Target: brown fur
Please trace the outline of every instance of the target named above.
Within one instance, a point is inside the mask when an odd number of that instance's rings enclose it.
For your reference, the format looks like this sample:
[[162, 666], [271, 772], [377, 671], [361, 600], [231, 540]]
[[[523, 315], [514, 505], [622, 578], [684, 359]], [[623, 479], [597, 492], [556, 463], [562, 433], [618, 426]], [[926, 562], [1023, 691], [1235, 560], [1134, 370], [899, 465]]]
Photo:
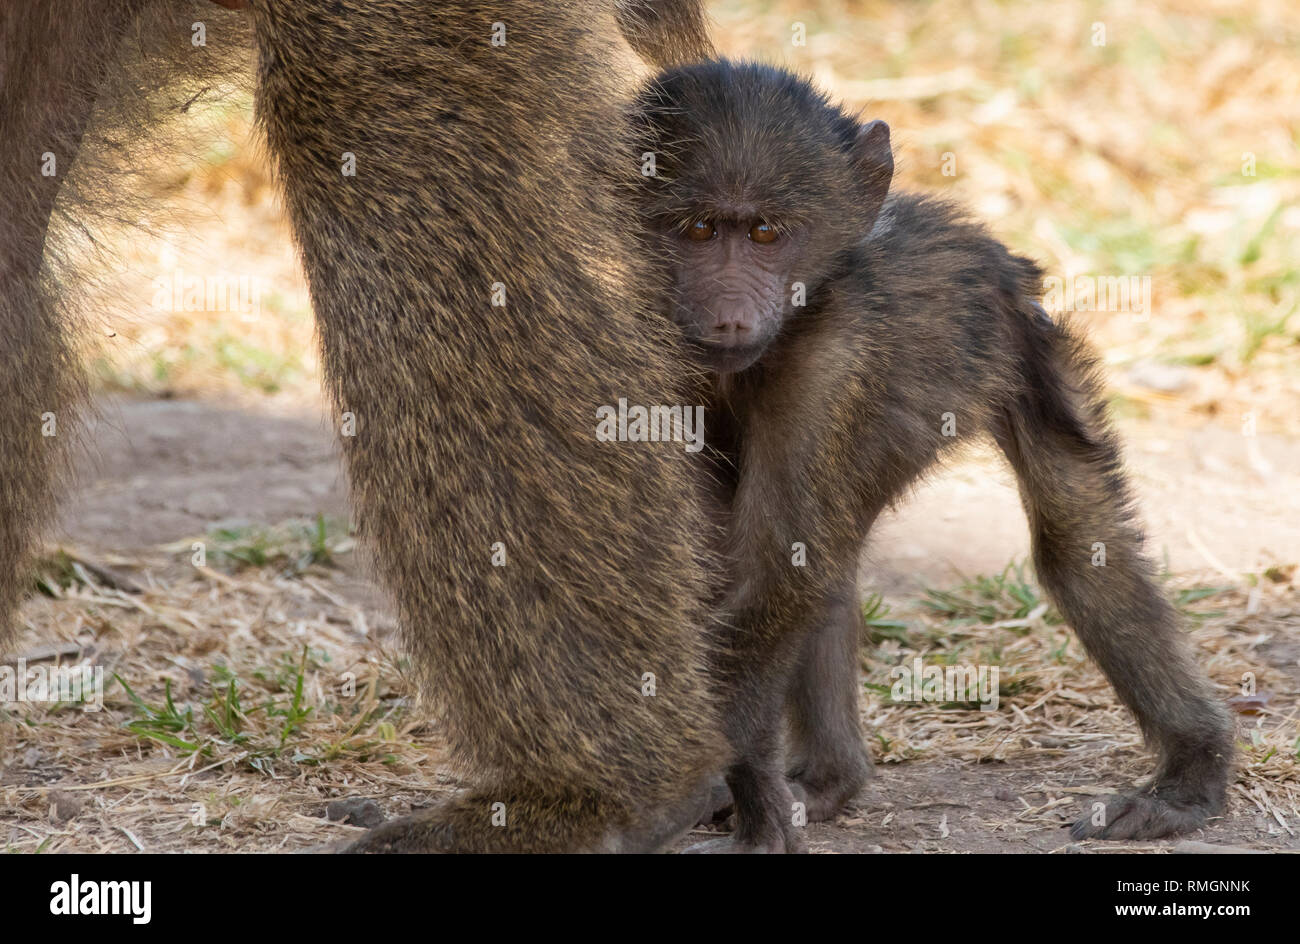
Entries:
[[[1074, 835], [1124, 838], [1157, 836], [1198, 826], [1221, 807], [1231, 756], [1230, 725], [1181, 637], [1174, 611], [1152, 580], [1113, 431], [1107, 421], [1096, 359], [1070, 327], [1050, 321], [1036, 303], [1042, 275], [945, 202], [909, 194], [892, 196], [878, 217], [854, 201], [856, 124], [808, 85], [781, 70], [722, 62], [672, 70], [646, 87], [637, 149], [660, 153], [659, 177], [645, 181], [642, 208], [677, 260], [702, 258], [676, 235], [701, 216], [717, 221], [729, 206], [744, 206], [749, 219], [790, 224], [795, 278], [808, 284], [808, 307], [786, 310], [781, 329], [752, 368], [715, 375], [698, 395], [707, 402], [707, 440], [726, 534], [720, 551], [729, 564], [721, 607], [727, 624], [727, 726], [738, 760], [727, 776], [736, 805], [737, 833], [720, 851], [788, 851], [800, 847], [789, 810], [796, 794], [814, 818], [830, 817], [861, 785], [869, 771], [858, 728], [856, 566], [866, 535], [878, 515], [959, 443], [990, 433], [1005, 451], [1018, 477], [1032, 532], [1038, 576], [1155, 746], [1161, 761], [1153, 782], [1138, 794], [1108, 798], [1104, 827], [1080, 819]], [[790, 718], [794, 795], [783, 778], [780, 733], [783, 709]], [[679, 297], [662, 303], [681, 320], [709, 307]], [[677, 284], [704, 292], [676, 260]], [[807, 547], [807, 567], [791, 565], [796, 541]], [[1092, 565], [1093, 542], [1106, 544], [1106, 566]], [[955, 414], [957, 436], [943, 436], [944, 413]]]
[[[4, 444], [0, 451], [0, 651], [7, 640], [15, 607], [31, 584], [29, 553], [55, 508], [57, 472], [65, 465], [77, 434], [85, 389], [75, 329], [84, 316], [80, 303], [80, 273], [72, 263], [80, 247], [120, 221], [140, 218], [125, 194], [144, 161], [140, 130], [150, 124], [163, 136], [168, 122], [193, 96], [230, 78], [248, 58], [248, 31], [240, 19], [206, 3], [150, 3], [145, 0], [120, 0], [116, 3], [70, 0], [0, 5], [0, 216], [0, 425]], [[191, 46], [191, 25], [198, 19], [208, 24], [208, 46]], [[42, 436], [43, 415], [54, 415], [56, 436]], [[56, 175], [41, 175], [46, 153], [54, 155]]]
[[[357, 517], [398, 606], [403, 631], [460, 767], [474, 786], [447, 804], [383, 827], [355, 844], [356, 851], [654, 850], [693, 819], [699, 786], [724, 755], [708, 673], [700, 510], [687, 460], [675, 445], [598, 443], [594, 408], [617, 401], [676, 402], [687, 368], [669, 353], [672, 335], [644, 307], [652, 289], [627, 232], [628, 199], [615, 182], [636, 172], [617, 158], [628, 142], [613, 72], [621, 21], [636, 49], [662, 63], [709, 49], [695, 2], [657, 4], [644, 16], [630, 3], [539, 4], [526, 0], [415, 3], [396, 0], [261, 0], [239, 15], [202, 4], [119, 2], [11, 4], [0, 15], [0, 203], [6, 207], [0, 245], [0, 430], [0, 611], [6, 626], [24, 586], [23, 563], [52, 508], [53, 443], [40, 436], [40, 415], [52, 410], [69, 433], [80, 393], [61, 274], [42, 242], [59, 181], [38, 176], [43, 150], [92, 166], [113, 148], [79, 147], [88, 122], [140, 134], [207, 76], [187, 42], [194, 19], [230, 27], [208, 44], [245, 57], [249, 17], [256, 47], [258, 113], [279, 172], [319, 321], [326, 383], [337, 409], [355, 414], [357, 434], [343, 439]], [[58, 194], [74, 221], [92, 215], [113, 191], [112, 174]], [[506, 23], [507, 45], [491, 46], [491, 24]], [[356, 177], [341, 175], [344, 151], [357, 155]], [[492, 544], [506, 545], [508, 565], [492, 567]], [[495, 282], [506, 285], [506, 307], [490, 304]], [[657, 695], [641, 694], [646, 672], [656, 678]], [[504, 804], [505, 825], [492, 824], [496, 803]]]
[[632, 47], [648, 62], [661, 67], [670, 64], [681, 64], [713, 58], [715, 51], [708, 35], [704, 10], [699, 0], [615, 0], [616, 17], [620, 28]]

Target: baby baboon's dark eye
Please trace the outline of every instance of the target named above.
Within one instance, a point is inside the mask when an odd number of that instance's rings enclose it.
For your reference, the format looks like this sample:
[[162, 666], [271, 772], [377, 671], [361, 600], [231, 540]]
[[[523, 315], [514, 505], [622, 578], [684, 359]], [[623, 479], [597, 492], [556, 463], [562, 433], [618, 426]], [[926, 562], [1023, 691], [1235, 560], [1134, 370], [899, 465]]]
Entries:
[[716, 233], [716, 229], [712, 222], [708, 221], [697, 221], [688, 228], [687, 233], [688, 238], [695, 241], [703, 241], [711, 239]]
[[779, 235], [776, 229], [769, 224], [760, 221], [753, 226], [749, 232], [749, 237], [753, 242], [765, 244], [771, 243], [777, 240]]

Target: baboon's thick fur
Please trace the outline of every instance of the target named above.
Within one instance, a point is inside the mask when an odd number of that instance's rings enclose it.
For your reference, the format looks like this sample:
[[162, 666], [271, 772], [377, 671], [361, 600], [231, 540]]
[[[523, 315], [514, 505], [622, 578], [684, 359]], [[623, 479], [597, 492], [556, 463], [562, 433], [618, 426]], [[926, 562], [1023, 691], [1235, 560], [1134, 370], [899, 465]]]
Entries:
[[[404, 635], [470, 790], [449, 804], [387, 828], [357, 847], [461, 851], [653, 848], [689, 821], [693, 789], [724, 754], [706, 671], [699, 507], [681, 447], [597, 443], [595, 409], [624, 397], [644, 403], [674, 403], [686, 369], [669, 353], [668, 330], [645, 307], [651, 294], [618, 180], [634, 176], [613, 68], [623, 39], [659, 64], [710, 51], [695, 0], [553, 3], [518, 0], [254, 0], [247, 15], [192, 2], [31, 0], [0, 10], [0, 418], [0, 619], [7, 628], [25, 586], [28, 554], [53, 508], [53, 480], [83, 394], [57, 248], [69, 229], [57, 218], [45, 239], [55, 198], [71, 226], [112, 204], [119, 149], [256, 54], [257, 112], [280, 176], [319, 322], [326, 382], [336, 408], [355, 417], [355, 435], [343, 439], [359, 526], [397, 603]], [[40, 175], [44, 152], [57, 155], [58, 175]], [[207, 24], [207, 47], [190, 43], [196, 21]], [[41, 435], [45, 414], [57, 418], [57, 436]], [[492, 566], [495, 542], [505, 546], [506, 566]], [[505, 45], [492, 44], [494, 22], [505, 25]], [[346, 154], [355, 155], [356, 176], [342, 174]], [[493, 306], [495, 284], [504, 286], [505, 305]]]
[[[1051, 321], [1038, 304], [1043, 274], [948, 202], [896, 193], [877, 215], [861, 176], [881, 173], [861, 165], [855, 149], [862, 127], [806, 81], [784, 69], [722, 60], [671, 69], [648, 83], [641, 95], [636, 150], [658, 153], [658, 176], [643, 180], [640, 205], [652, 231], [663, 234], [669, 268], [674, 268], [673, 240], [692, 220], [725, 218], [734, 206], [781, 229], [797, 245], [790, 280], [805, 285], [807, 306], [783, 304], [781, 329], [753, 367], [708, 378], [697, 395], [708, 404], [706, 437], [727, 533], [720, 551], [730, 570], [720, 618], [733, 630], [725, 649], [726, 725], [738, 759], [728, 777], [735, 795], [738, 843], [769, 849], [797, 845], [778, 749], [782, 708], [791, 722], [791, 774], [815, 818], [830, 816], [859, 789], [868, 771], [858, 729], [856, 561], [876, 517], [957, 445], [991, 433], [1015, 469], [1029, 520], [1037, 575], [1160, 755], [1156, 776], [1142, 792], [1107, 799], [1105, 816], [1078, 821], [1075, 836], [1157, 836], [1198, 826], [1221, 809], [1232, 757], [1231, 722], [1194, 660], [1146, 556], [1115, 433], [1107, 417], [1097, 358], [1069, 325]], [[662, 304], [666, 311], [699, 310], [700, 301], [678, 297]], [[806, 563], [792, 567], [795, 547], [806, 549]]]

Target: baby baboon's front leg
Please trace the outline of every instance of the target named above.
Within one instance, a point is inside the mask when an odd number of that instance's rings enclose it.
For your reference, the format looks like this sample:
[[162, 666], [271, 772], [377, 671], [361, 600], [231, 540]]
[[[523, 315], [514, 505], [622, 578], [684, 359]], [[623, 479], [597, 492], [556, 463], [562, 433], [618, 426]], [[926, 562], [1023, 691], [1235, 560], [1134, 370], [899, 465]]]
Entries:
[[732, 690], [724, 715], [724, 726], [735, 757], [725, 776], [735, 811], [735, 829], [730, 837], [697, 844], [686, 851], [694, 853], [777, 853], [802, 851], [802, 843], [796, 823], [799, 819], [795, 798], [784, 775], [781, 745], [782, 696], [789, 683], [797, 639], [778, 640], [775, 646], [754, 645], [762, 638], [757, 632], [741, 637], [745, 630], [741, 628], [731, 652], [737, 663], [730, 679]]
[[[812, 611], [801, 635], [802, 649], [788, 685], [785, 707], [790, 739], [785, 771], [796, 802], [803, 802], [809, 822], [831, 819], [859, 791], [872, 774], [872, 763], [862, 741], [859, 711], [859, 657], [861, 610], [852, 579], [847, 579], [842, 589], [828, 596], [824, 604]], [[707, 819], [713, 822], [734, 810], [730, 790], [720, 777]]]
[[[728, 611], [733, 633], [728, 641], [730, 693], [723, 720], [736, 757], [725, 778], [734, 802], [736, 829], [732, 837], [695, 851], [798, 851], [803, 847], [798, 829], [809, 820], [827, 819], [858, 791], [870, 773], [870, 762], [861, 742], [857, 705], [858, 627], [861, 621], [852, 576], [842, 576], [827, 593], [809, 573], [781, 561], [764, 569], [763, 577], [742, 584], [759, 596], [754, 606]], [[781, 746], [784, 711], [789, 710], [794, 762], [788, 766]], [[857, 563], [851, 550], [838, 558]]]

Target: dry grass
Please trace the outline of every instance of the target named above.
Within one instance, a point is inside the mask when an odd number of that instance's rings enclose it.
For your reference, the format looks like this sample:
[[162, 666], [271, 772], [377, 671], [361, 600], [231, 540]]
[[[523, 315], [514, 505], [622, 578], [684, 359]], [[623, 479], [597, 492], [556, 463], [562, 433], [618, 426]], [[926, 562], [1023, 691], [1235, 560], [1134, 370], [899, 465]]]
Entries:
[[[18, 653], [49, 662], [56, 656], [103, 665], [108, 681], [104, 711], [85, 713], [76, 705], [19, 704], [5, 725], [0, 755], [10, 758], [0, 783], [0, 833], [10, 851], [273, 850], [301, 848], [346, 837], [357, 829], [325, 819], [326, 803], [341, 797], [374, 797], [391, 813], [426, 803], [453, 785], [435, 730], [418, 709], [386, 616], [352, 577], [346, 538], [330, 538], [331, 558], [345, 567], [313, 561], [311, 529], [294, 523], [278, 530], [285, 542], [261, 545], [271, 563], [261, 567], [240, 566], [244, 546], [213, 541], [213, 566], [187, 566], [188, 540], [162, 554], [99, 561], [129, 572], [142, 592], [121, 592], [62, 562], [46, 572], [47, 594], [27, 605]], [[1057, 829], [1080, 794], [1108, 792], [1116, 786], [1114, 772], [1095, 767], [1106, 755], [1082, 754], [1103, 741], [1135, 780], [1150, 765], [1131, 720], [1074, 639], [1039, 601], [1035, 586], [1010, 567], [1007, 572], [898, 604], [894, 614], [879, 600], [869, 602], [870, 645], [863, 651], [867, 695], [864, 714], [878, 763], [917, 764], [948, 760], [1023, 764], [1046, 757], [1071, 758], [1072, 785], [1047, 782], [1040, 791], [1054, 799], [987, 826], [995, 831], [1015, 824]], [[1300, 744], [1296, 676], [1271, 665], [1260, 649], [1293, 633], [1300, 593], [1294, 568], [1248, 587], [1210, 592], [1190, 577], [1171, 581], [1168, 591], [1184, 603], [1200, 657], [1225, 697], [1238, 691], [1248, 670], [1266, 701], [1242, 724], [1240, 774], [1230, 796], [1233, 809], [1261, 809], [1276, 835], [1293, 838], [1300, 827]], [[988, 664], [1001, 666], [1001, 709], [985, 713], [967, 705], [897, 704], [888, 697], [889, 669], [917, 657], [929, 664]]]
[[[105, 668], [105, 709], [88, 713], [78, 705], [19, 705], [4, 753], [11, 758], [0, 789], [0, 806], [10, 848], [25, 851], [158, 849], [264, 850], [311, 845], [350, 830], [323, 819], [326, 799], [341, 794], [426, 795], [443, 777], [427, 763], [438, 742], [422, 715], [408, 712], [411, 688], [402, 677], [400, 661], [371, 637], [390, 632], [392, 624], [372, 608], [347, 602], [331, 589], [341, 572], [311, 561], [311, 545], [270, 544], [262, 540], [226, 541], [208, 534], [213, 566], [184, 566], [190, 541], [161, 557], [111, 559], [115, 571], [130, 570], [141, 592], [123, 592], [60, 565], [46, 569], [45, 596], [23, 609], [32, 644], [17, 651], [33, 660], [58, 651]], [[265, 567], [242, 566], [252, 543]]]

